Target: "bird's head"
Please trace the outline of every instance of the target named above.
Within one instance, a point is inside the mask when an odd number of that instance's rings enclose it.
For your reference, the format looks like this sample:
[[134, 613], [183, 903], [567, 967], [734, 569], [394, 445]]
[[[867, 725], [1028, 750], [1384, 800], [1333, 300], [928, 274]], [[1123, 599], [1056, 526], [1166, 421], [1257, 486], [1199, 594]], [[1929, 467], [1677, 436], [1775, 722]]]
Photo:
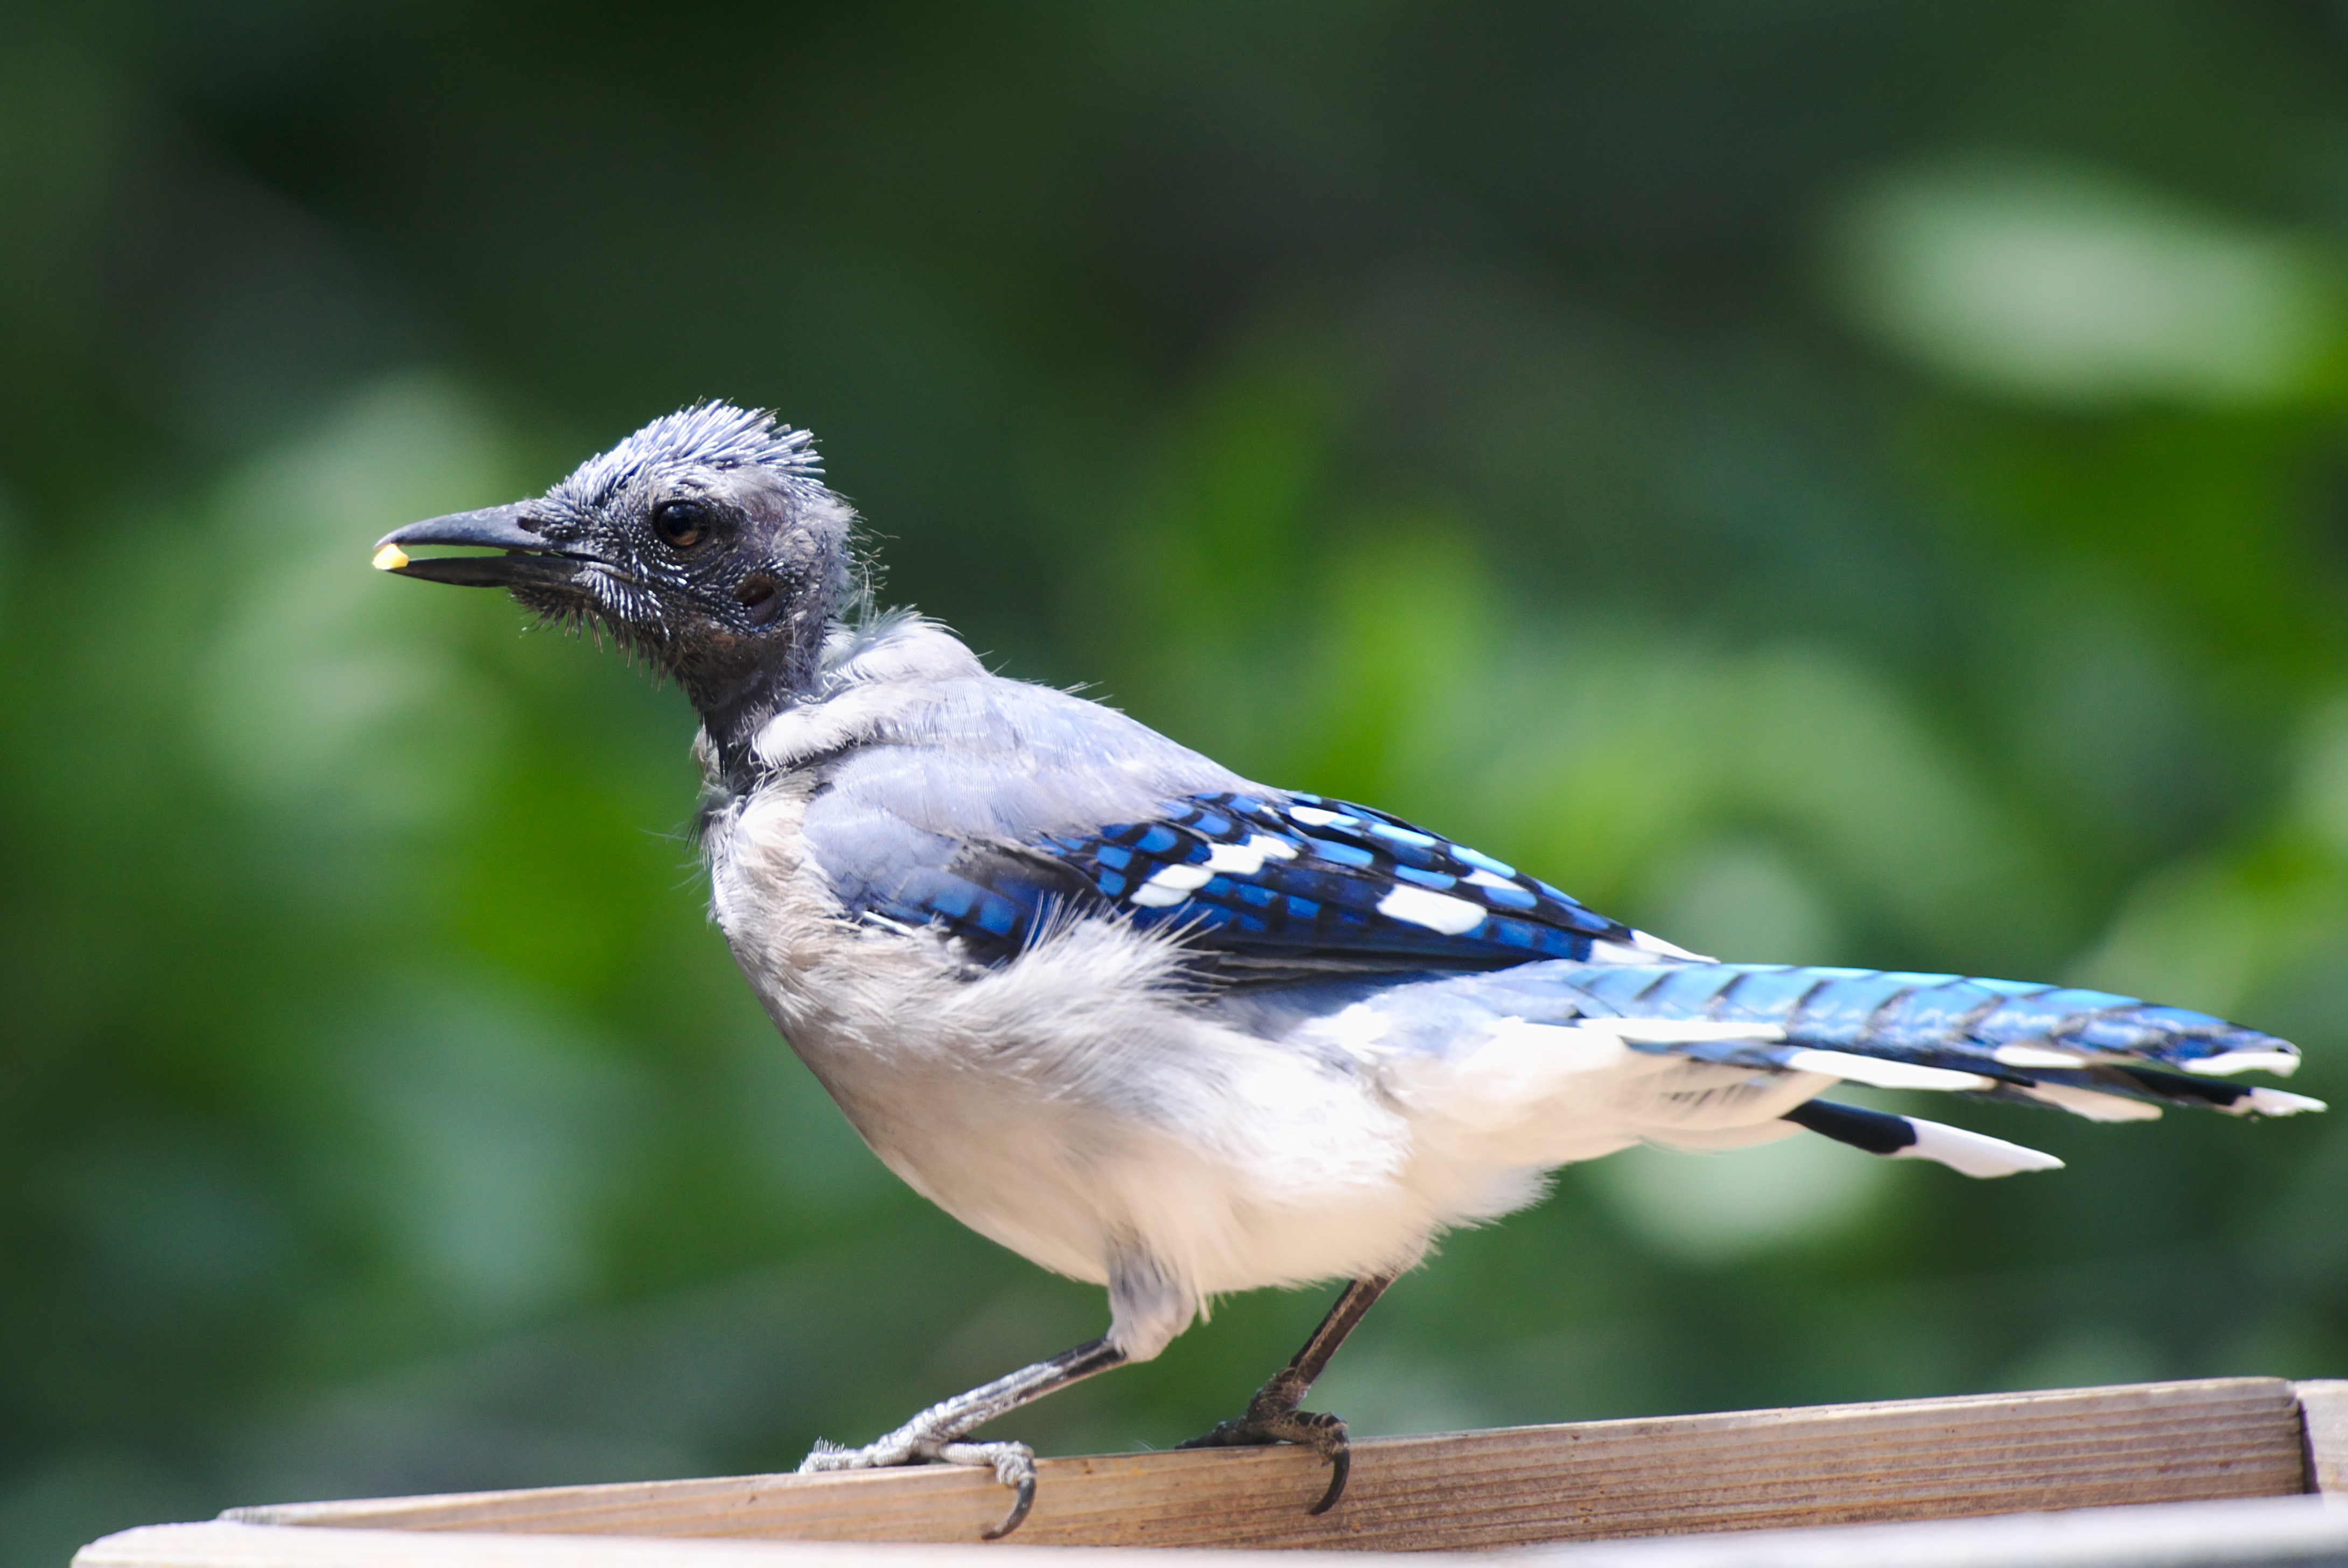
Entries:
[[[678, 680], [721, 743], [812, 680], [826, 632], [852, 591], [851, 508], [824, 485], [809, 434], [777, 424], [769, 414], [709, 402], [660, 418], [583, 465], [539, 498], [410, 523], [378, 540], [376, 566], [401, 575], [447, 583], [508, 588], [518, 601], [548, 620], [602, 630]], [[414, 547], [488, 547], [499, 553], [411, 558]]]

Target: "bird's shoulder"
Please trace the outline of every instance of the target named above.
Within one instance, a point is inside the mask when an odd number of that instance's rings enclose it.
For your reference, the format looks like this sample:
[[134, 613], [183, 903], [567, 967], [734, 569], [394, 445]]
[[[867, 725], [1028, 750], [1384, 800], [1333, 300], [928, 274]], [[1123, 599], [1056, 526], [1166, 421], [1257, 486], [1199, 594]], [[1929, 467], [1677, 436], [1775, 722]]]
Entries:
[[[818, 687], [783, 708], [756, 734], [750, 751], [757, 772], [747, 781], [724, 779], [704, 747], [711, 784], [704, 835], [788, 831], [796, 839], [789, 861], [810, 866], [830, 882], [851, 914], [979, 846], [1017, 845], [1051, 832], [1075, 832], [1146, 814], [1161, 799], [1204, 791], [1251, 787], [1239, 775], [1109, 707], [1067, 692], [994, 674], [957, 637], [933, 622], [901, 613], [834, 635]], [[788, 813], [743, 809], [765, 796], [788, 796], [796, 804]]]
[[1073, 692], [995, 674], [963, 641], [939, 624], [911, 614], [894, 614], [833, 634], [816, 687], [783, 707], [755, 734], [750, 752], [757, 767], [767, 774], [799, 771], [865, 748], [898, 746], [932, 749], [941, 768], [983, 767], [1006, 760], [1034, 767], [1078, 765], [1091, 759], [1125, 773], [1140, 769], [1203, 785], [1241, 782], [1235, 774], [1113, 708]]

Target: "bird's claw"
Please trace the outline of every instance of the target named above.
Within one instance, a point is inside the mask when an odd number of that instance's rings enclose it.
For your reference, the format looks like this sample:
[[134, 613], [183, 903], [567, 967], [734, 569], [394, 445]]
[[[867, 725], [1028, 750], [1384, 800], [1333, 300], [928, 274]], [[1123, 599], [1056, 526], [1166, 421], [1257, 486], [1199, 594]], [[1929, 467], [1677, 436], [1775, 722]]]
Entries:
[[1283, 1442], [1311, 1448], [1332, 1467], [1331, 1480], [1321, 1499], [1307, 1511], [1309, 1515], [1323, 1515], [1342, 1499], [1350, 1476], [1350, 1443], [1346, 1423], [1334, 1414], [1300, 1410], [1259, 1394], [1243, 1417], [1220, 1422], [1208, 1433], [1176, 1445], [1185, 1450], [1232, 1446], [1266, 1446]]
[[932, 1462], [993, 1469], [997, 1481], [1014, 1491], [1014, 1502], [1002, 1521], [983, 1533], [983, 1540], [1000, 1540], [1017, 1529], [1033, 1508], [1036, 1487], [1035, 1455], [1027, 1445], [1014, 1441], [973, 1442], [938, 1438], [901, 1430], [859, 1449], [847, 1449], [820, 1440], [798, 1467], [800, 1473], [899, 1467]]
[[1011, 1440], [979, 1443], [955, 1442], [940, 1445], [937, 1457], [942, 1462], [978, 1466], [992, 1465], [998, 1481], [1014, 1491], [1014, 1502], [1002, 1521], [983, 1533], [983, 1540], [1000, 1540], [1016, 1530], [1029, 1514], [1036, 1493], [1036, 1471], [1033, 1450], [1025, 1444]]

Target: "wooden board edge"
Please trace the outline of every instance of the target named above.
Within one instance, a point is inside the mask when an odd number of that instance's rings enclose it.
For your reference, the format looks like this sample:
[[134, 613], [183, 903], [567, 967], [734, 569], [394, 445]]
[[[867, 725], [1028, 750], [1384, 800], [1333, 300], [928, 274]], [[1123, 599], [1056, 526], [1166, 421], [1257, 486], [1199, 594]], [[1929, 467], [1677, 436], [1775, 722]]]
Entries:
[[[2326, 1496], [2301, 1496], [2001, 1514], [1963, 1519], [1576, 1543], [1512, 1551], [1511, 1561], [1542, 1568], [1980, 1568], [1983, 1564], [2062, 1564], [2064, 1568], [2212, 1568], [2329, 1563], [2348, 1559], [2348, 1504]], [[140, 1527], [100, 1539], [77, 1553], [72, 1568], [921, 1568], [983, 1559], [1000, 1568], [1131, 1568], [1138, 1549], [705, 1540], [438, 1532], [423, 1539], [403, 1531], [277, 1527], [218, 1521]], [[1317, 1554], [1345, 1568], [1489, 1568], [1490, 1553], [1340, 1552]], [[1295, 1568], [1295, 1552], [1185, 1549], [1181, 1568]]]
[[[2275, 1378], [2237, 1377], [2125, 1385], [1597, 1420], [1365, 1439], [1355, 1443], [1357, 1460], [1442, 1446], [1467, 1452], [1553, 1445], [1563, 1449], [1591, 1439], [1672, 1436], [1705, 1431], [1751, 1430], [1760, 1441], [1814, 1424], [1823, 1426], [1879, 1416], [1927, 1417], [1943, 1411], [1965, 1415], [1995, 1405], [2025, 1418], [2042, 1409], [2051, 1417], [2083, 1399], [2136, 1400], [2151, 1409], [2234, 1395], [2271, 1397], [2286, 1419], [2307, 1409], [2297, 1385]], [[240, 1523], [316, 1527], [463, 1529], [466, 1514], [489, 1518], [542, 1506], [627, 1510], [759, 1491], [838, 1492], [844, 1497], [861, 1488], [885, 1492], [953, 1485], [957, 1472], [925, 1467], [901, 1471], [760, 1474], [244, 1506], [226, 1510], [221, 1519]], [[1045, 1459], [1039, 1462], [1045, 1480], [1112, 1473], [1174, 1473], [1190, 1465], [1303, 1456], [1277, 1449], [1259, 1450], [1164, 1450]]]
[[[2298, 1493], [2307, 1490], [2301, 1406], [2291, 1383], [2250, 1378], [1607, 1421], [1365, 1441], [1347, 1505], [1320, 1520], [1301, 1512], [1323, 1482], [1313, 1456], [1295, 1449], [1149, 1453], [1045, 1460], [1028, 1544], [1074, 1548], [1135, 1545], [1223, 1550], [1457, 1550], [1698, 1532], [1750, 1531]], [[940, 1467], [911, 1471], [703, 1479], [232, 1510], [230, 1523], [527, 1535], [967, 1542], [1000, 1515], [1004, 1499], [989, 1475]], [[1984, 1467], [1962, 1460], [1980, 1447]]]
[[[111, 1534], [80, 1548], [71, 1568], [932, 1568], [959, 1559], [996, 1568], [1132, 1568], [1134, 1548], [1025, 1546], [1013, 1542], [922, 1543], [594, 1535], [283, 1526], [217, 1520], [144, 1526]], [[1297, 1554], [1289, 1549], [1235, 1550], [1181, 1549], [1183, 1568], [1296, 1568]], [[1468, 1568], [1468, 1554], [1337, 1552], [1313, 1554], [1354, 1568]]]
[[2293, 1386], [2301, 1414], [2307, 1468], [2307, 1491], [2348, 1496], [2348, 1379], [2319, 1379], [2297, 1381]]

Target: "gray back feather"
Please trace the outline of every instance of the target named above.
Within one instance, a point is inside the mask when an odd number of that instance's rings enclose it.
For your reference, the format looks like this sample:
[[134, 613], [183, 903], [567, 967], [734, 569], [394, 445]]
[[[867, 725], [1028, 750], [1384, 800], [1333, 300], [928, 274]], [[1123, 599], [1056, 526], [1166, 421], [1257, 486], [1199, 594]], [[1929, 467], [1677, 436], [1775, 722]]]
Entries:
[[806, 848], [845, 898], [868, 888], [886, 893], [916, 869], [946, 867], [966, 846], [1026, 842], [1045, 832], [1084, 832], [1150, 815], [1166, 799], [1205, 791], [1271, 793], [1112, 709], [1064, 692], [989, 674], [961, 643], [938, 628], [911, 618], [897, 618], [835, 644], [825, 686], [816, 700], [783, 712], [757, 743], [762, 757], [814, 774], [819, 787], [802, 819]]

